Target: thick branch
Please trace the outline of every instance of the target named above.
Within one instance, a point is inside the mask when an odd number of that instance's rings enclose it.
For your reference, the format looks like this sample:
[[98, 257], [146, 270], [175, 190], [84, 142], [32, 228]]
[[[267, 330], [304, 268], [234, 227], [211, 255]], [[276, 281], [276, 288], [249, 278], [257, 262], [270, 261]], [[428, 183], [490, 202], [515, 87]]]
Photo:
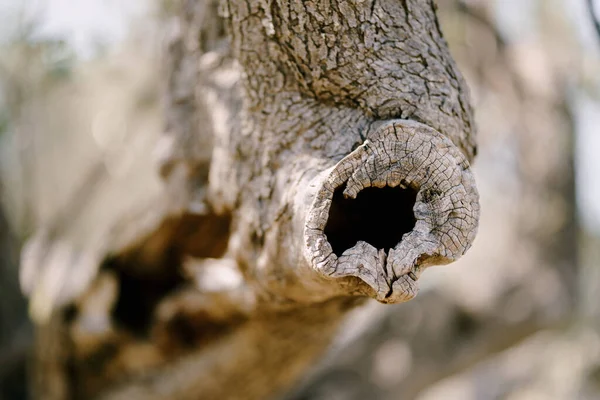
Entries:
[[[468, 163], [475, 155], [473, 124], [466, 88], [440, 34], [432, 1], [260, 1], [224, 0], [220, 8], [231, 37], [231, 54], [203, 26], [214, 19], [212, 2], [197, 6], [188, 1], [180, 35], [172, 48], [170, 114], [162, 172], [182, 209], [174, 224], [171, 206], [151, 225], [157, 227], [111, 258], [87, 292], [105, 292], [100, 305], [92, 296], [81, 296], [71, 323], [73, 379], [79, 383], [77, 394], [86, 397], [100, 393], [110, 398], [264, 398], [294, 381], [328, 345], [346, 311], [361, 300], [348, 298], [369, 296], [385, 303], [403, 302], [417, 295], [417, 279], [425, 267], [454, 261], [470, 247], [475, 234], [479, 212], [477, 193]], [[215, 279], [224, 272], [240, 283], [211, 289], [201, 282]], [[101, 331], [90, 330], [89, 310], [104, 322]], [[149, 369], [162, 378], [148, 382]], [[208, 241], [218, 247], [219, 252], [201, 246]], [[197, 269], [189, 266], [189, 255], [197, 259]], [[212, 37], [208, 45], [197, 38]]]
[[[415, 296], [417, 291], [417, 280], [423, 269], [431, 265], [449, 263], [460, 257], [469, 247], [475, 235], [479, 213], [478, 196], [468, 162], [452, 143], [437, 132], [422, 124], [408, 121], [384, 122], [365, 143], [338, 163], [323, 182], [308, 214], [305, 230], [306, 247], [304, 253], [312, 268], [331, 277], [357, 276], [370, 286], [368, 293], [379, 301], [394, 303], [408, 300]], [[396, 204], [414, 209], [414, 228], [402, 236], [401, 240], [387, 248], [376, 248], [377, 244], [360, 241], [337, 256], [330, 245], [341, 232], [330, 231], [329, 238], [326, 233], [331, 220], [330, 210], [341, 200], [333, 199], [335, 191], [343, 189], [343, 196], [355, 200], [366, 188], [399, 188], [417, 193], [413, 204]], [[376, 228], [391, 233], [393, 229], [386, 228], [387, 219], [394, 209], [381, 209], [379, 203], [372, 203], [367, 211], [369, 217], [380, 222]], [[349, 226], [350, 230], [363, 228], [360, 226]], [[341, 218], [352, 218], [352, 215], [342, 214]]]
[[[236, 172], [237, 181], [225, 189], [220, 182], [211, 182], [212, 192], [234, 192], [239, 205], [235, 227], [240, 237], [229, 248], [260, 297], [270, 303], [315, 302], [342, 295], [368, 295], [386, 303], [410, 300], [417, 292], [416, 280], [424, 267], [452, 262], [466, 252], [474, 238], [479, 213], [477, 193], [468, 163], [475, 153], [470, 109], [466, 97], [466, 89], [438, 29], [432, 2], [406, 1], [404, 7], [397, 1], [312, 3], [298, 1], [259, 3], [231, 1], [222, 4], [231, 31], [233, 52], [241, 65], [244, 102], [241, 117], [231, 136], [229, 154], [236, 154], [229, 167]], [[386, 227], [383, 243], [375, 233], [364, 232], [366, 236], [353, 235], [351, 230], [363, 230], [359, 214], [371, 213], [370, 219], [384, 221], [397, 213], [394, 226]], [[352, 218], [358, 214], [357, 225], [339, 233], [339, 224]], [[351, 199], [364, 203], [362, 211], [357, 213]], [[212, 202], [222, 202], [222, 198], [212, 197]]]

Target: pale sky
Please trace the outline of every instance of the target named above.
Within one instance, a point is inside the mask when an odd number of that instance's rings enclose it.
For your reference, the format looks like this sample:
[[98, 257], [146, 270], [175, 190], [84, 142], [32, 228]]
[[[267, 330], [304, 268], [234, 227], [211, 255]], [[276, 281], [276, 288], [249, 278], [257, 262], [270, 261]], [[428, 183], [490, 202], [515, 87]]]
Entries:
[[110, 47], [121, 42], [127, 37], [128, 29], [133, 19], [142, 17], [148, 13], [153, 2], [149, 0], [0, 0], [0, 38], [6, 38], [10, 36], [10, 31], [15, 29], [20, 21], [34, 21], [34, 29], [33, 38], [48, 39], [60, 39], [65, 40], [77, 55], [85, 59], [94, 56], [99, 46], [104, 47]]

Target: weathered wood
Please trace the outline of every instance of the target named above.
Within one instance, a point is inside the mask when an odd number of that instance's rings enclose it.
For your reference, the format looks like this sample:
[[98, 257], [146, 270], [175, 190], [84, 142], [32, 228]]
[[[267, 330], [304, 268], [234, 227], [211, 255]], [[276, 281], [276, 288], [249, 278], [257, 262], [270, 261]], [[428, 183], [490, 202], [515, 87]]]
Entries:
[[[68, 359], [70, 374], [63, 383], [68, 392], [52, 397], [151, 398], [157, 399], [228, 398], [262, 399], [281, 391], [299, 377], [327, 347], [347, 312], [367, 295], [387, 304], [406, 301], [416, 296], [420, 274], [428, 266], [455, 261], [469, 248], [475, 236], [479, 213], [478, 196], [469, 165], [476, 153], [473, 122], [467, 89], [450, 55], [438, 25], [432, 0], [382, 1], [229, 1], [221, 2], [219, 20], [215, 2], [183, 2], [175, 36], [170, 48], [166, 131], [162, 145], [161, 173], [167, 184], [165, 194], [135, 220], [116, 221], [100, 242], [103, 257], [94, 258], [96, 278], [64, 293], [59, 304], [74, 303], [68, 317], [57, 311], [70, 345]], [[47, 251], [38, 251], [30, 270], [38, 270]], [[40, 246], [48, 248], [58, 232]]]
[[[564, 80], [576, 72], [562, 63], [566, 53], [574, 60], [581, 50], [569, 44], [569, 26], [557, 15], [548, 12], [550, 3], [540, 9], [540, 33], [534, 38], [505, 40], [491, 5], [485, 2], [469, 3], [450, 1], [442, 5], [443, 25], [455, 34], [449, 37], [454, 56], [477, 94], [482, 154], [490, 155], [501, 149], [512, 149], [503, 156], [481, 157], [476, 174], [486, 187], [482, 191], [482, 225], [474, 251], [452, 268], [445, 271], [447, 275], [406, 306], [386, 307], [389, 311], [375, 322], [361, 323], [368, 331], [323, 362], [317, 375], [285, 399], [328, 398], [343, 392], [343, 399], [389, 399], [444, 398], [445, 392], [433, 389], [442, 381], [461, 382], [461, 387], [485, 388], [484, 392], [470, 392], [474, 398], [507, 398], [521, 395], [526, 382], [540, 382], [540, 388], [525, 396], [544, 396], [547, 384], [534, 377], [538, 368], [516, 372], [512, 367], [505, 368], [501, 362], [526, 354], [519, 342], [532, 340], [536, 333], [572, 336], [571, 325], [580, 326], [574, 295], [581, 296], [582, 290], [575, 282], [582, 279], [574, 246], [579, 239], [573, 230], [577, 220], [574, 215], [572, 155], [573, 121], [566, 103]], [[555, 352], [551, 344], [544, 344], [518, 361], [519, 366], [527, 365], [528, 359]], [[555, 372], [562, 363], [536, 360]], [[527, 69], [540, 54], [544, 56], [543, 66]], [[580, 382], [586, 378], [579, 372], [573, 372], [573, 379]], [[574, 384], [574, 393], [581, 393], [581, 388]], [[489, 390], [489, 381], [499, 388]], [[455, 391], [447, 394], [456, 398]]]

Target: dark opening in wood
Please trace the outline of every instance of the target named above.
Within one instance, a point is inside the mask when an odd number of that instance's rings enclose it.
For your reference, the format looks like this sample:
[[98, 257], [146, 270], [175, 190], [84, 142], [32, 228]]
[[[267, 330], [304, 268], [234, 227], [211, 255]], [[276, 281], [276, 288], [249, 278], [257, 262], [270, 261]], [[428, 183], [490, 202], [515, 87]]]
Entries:
[[378, 188], [374, 187], [365, 188], [357, 195], [356, 199], [344, 198], [343, 193], [345, 185], [338, 187], [334, 193], [327, 223], [324, 232], [336, 255], [340, 256], [344, 251], [355, 246], [358, 241], [364, 241], [378, 249], [384, 249], [388, 251], [401, 241], [403, 235], [414, 228], [416, 221], [413, 210], [417, 195], [417, 191], [411, 188], [391, 187]]
[[183, 279], [179, 272], [178, 268], [173, 268], [169, 271], [162, 271], [158, 274], [145, 276], [135, 274], [125, 268], [116, 261], [112, 261], [106, 268], [116, 270], [118, 275], [120, 288], [118, 297], [114, 308], [112, 311], [112, 316], [119, 327], [128, 329], [132, 333], [140, 337], [147, 337], [153, 319], [154, 311], [161, 299], [181, 286]]

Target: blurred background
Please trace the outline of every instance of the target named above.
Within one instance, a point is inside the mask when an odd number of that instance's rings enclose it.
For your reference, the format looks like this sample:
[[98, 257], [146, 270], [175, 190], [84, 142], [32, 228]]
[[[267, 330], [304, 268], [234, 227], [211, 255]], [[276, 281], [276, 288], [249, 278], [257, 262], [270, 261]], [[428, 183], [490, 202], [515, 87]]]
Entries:
[[[471, 251], [455, 265], [430, 269], [423, 277], [424, 289], [417, 299], [404, 305], [388, 306], [372, 303], [352, 313], [340, 337], [323, 361], [287, 396], [288, 400], [433, 399], [481, 400], [600, 399], [600, 26], [594, 24], [593, 5], [600, 20], [600, 1], [583, 0], [438, 0], [440, 23], [453, 54], [470, 87], [479, 129], [479, 154], [474, 165], [483, 208], [479, 234]], [[59, 231], [64, 247], [93, 244], [96, 233], [112, 223], [111, 216], [129, 212], [162, 189], [158, 168], [166, 71], [161, 58], [170, 26], [172, 4], [166, 0], [1, 0], [0, 5], [0, 337], [0, 399], [29, 399], [31, 346], [35, 336], [30, 319], [32, 309], [20, 293], [19, 274], [21, 248], [32, 236]], [[32, 312], [44, 313], [38, 304]]]

